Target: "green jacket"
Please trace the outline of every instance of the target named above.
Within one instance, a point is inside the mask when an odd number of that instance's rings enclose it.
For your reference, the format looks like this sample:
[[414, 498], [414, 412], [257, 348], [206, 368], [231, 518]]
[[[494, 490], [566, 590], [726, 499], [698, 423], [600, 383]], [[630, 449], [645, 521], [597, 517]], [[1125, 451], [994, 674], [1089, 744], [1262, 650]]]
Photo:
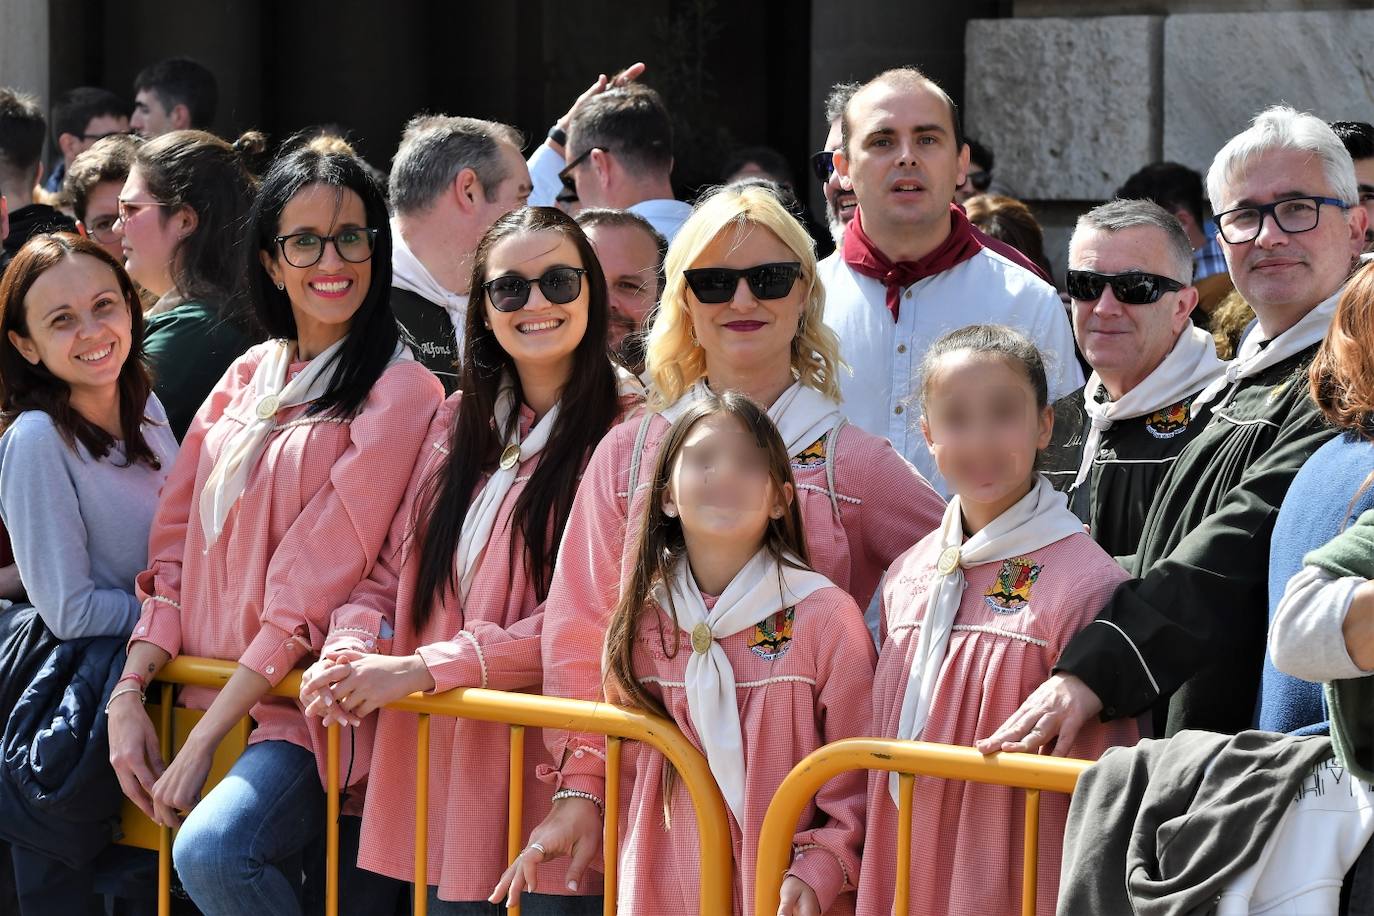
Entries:
[[231, 364], [253, 344], [252, 337], [237, 325], [223, 320], [212, 306], [198, 301], [187, 301], [148, 319], [145, 324], [144, 349], [152, 369], [155, 392], [165, 408], [173, 432], [179, 441], [183, 439], [194, 416]]
[[[1331, 721], [1331, 736], [1338, 757], [1356, 778], [1374, 783], [1374, 674], [1367, 677], [1329, 681], [1324, 688]], [[1354, 576], [1374, 580], [1374, 509], [1363, 513], [1354, 524], [1328, 543], [1304, 556], [1304, 565], [1318, 566], [1338, 578]]]

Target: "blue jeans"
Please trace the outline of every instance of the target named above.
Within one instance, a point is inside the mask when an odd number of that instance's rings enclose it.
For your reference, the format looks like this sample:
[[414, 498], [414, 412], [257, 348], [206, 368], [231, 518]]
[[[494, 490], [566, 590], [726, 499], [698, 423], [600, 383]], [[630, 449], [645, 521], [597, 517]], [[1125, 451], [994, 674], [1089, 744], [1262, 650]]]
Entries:
[[185, 889], [204, 916], [237, 916], [248, 912], [258, 916], [300, 916], [301, 912], [301, 853], [325, 828], [326, 798], [318, 777], [315, 757], [310, 751], [285, 741], [267, 741], [249, 746], [224, 779], [192, 810], [174, 840], [173, 861]]
[[[521, 916], [600, 916], [604, 910], [603, 898], [599, 896], [566, 896], [537, 894], [525, 892], [521, 897]], [[427, 903], [427, 916], [503, 916], [508, 912], [503, 903], [493, 904], [485, 901], [473, 902], [442, 901], [437, 896], [437, 888], [432, 886], [428, 888]]]

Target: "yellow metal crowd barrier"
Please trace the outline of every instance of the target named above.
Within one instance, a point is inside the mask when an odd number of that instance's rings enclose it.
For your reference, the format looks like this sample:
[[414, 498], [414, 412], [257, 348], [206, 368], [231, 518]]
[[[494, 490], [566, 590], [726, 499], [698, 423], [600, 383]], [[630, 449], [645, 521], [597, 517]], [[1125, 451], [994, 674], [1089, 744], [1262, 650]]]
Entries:
[[[461, 688], [431, 696], [415, 694], [387, 706], [420, 716], [417, 738], [414, 911], [419, 916], [426, 912], [428, 830], [426, 820], [429, 773], [429, 725], [431, 716], [447, 716], [510, 724], [511, 732], [508, 856], [512, 862], [522, 849], [523, 775], [524, 728], [533, 727], [607, 735], [607, 772], [604, 827], [605, 914], [615, 914], [618, 840], [618, 804], [622, 742], [627, 739], [653, 746], [674, 766], [692, 796], [701, 844], [700, 915], [715, 916], [732, 910], [733, 862], [730, 829], [724, 801], [704, 758], [671, 722], [663, 718], [602, 703], [471, 688]], [[161, 685], [158, 713], [163, 759], [171, 760], [175, 735], [186, 730], [173, 724], [173, 684], [223, 688], [237, 666], [232, 662], [183, 656], [168, 663], [156, 678]], [[330, 916], [338, 913], [339, 727], [331, 726], [328, 741], [326, 912]], [[158, 916], [170, 916], [171, 830], [152, 826], [136, 808], [128, 807], [124, 818], [126, 838], [155, 831], [159, 856]], [[269, 692], [275, 696], [298, 697], [302, 673], [294, 672]]]
[[[911, 741], [876, 739], [847, 739], [823, 746], [798, 763], [779, 787], [767, 811], [760, 835], [754, 913], [769, 914], [777, 912], [782, 881], [792, 859], [792, 840], [803, 811], [825, 783], [840, 773], [856, 769], [899, 772], [899, 818], [897, 832], [897, 880], [893, 913], [909, 913], [911, 832], [914, 781], [917, 775], [1006, 786], [1026, 790], [1022, 904], [1023, 916], [1035, 916], [1040, 791], [1052, 791], [1071, 794], [1080, 775], [1092, 762], [1026, 754], [999, 754], [986, 757], [972, 748]], [[865, 850], [866, 858], [880, 853], [876, 850]]]

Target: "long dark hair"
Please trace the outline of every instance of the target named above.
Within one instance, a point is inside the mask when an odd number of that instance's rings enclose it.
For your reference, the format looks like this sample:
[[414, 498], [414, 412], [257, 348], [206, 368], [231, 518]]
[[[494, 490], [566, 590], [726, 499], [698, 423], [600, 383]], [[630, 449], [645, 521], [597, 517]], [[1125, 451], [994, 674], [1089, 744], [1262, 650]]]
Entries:
[[[503, 376], [511, 377], [518, 403], [524, 400], [514, 362], [484, 322], [488, 260], [494, 247], [520, 232], [553, 232], [571, 241], [578, 251], [584, 278], [588, 291], [587, 329], [573, 354], [573, 368], [559, 399], [565, 405], [555, 422], [541, 460], [516, 502], [509, 525], [518, 528], [523, 540], [527, 568], [540, 601], [547, 595], [557, 551], [585, 460], [617, 419], [620, 411], [615, 372], [607, 354], [608, 299], [603, 272], [588, 239], [573, 220], [553, 207], [520, 208], [500, 218], [480, 241], [474, 259], [460, 380], [463, 402], [451, 430], [448, 458], [428, 483], [417, 505], [420, 559], [415, 628], [421, 630], [447, 591], [456, 588], [455, 556], [463, 523], [481, 475], [494, 469], [511, 429], [497, 429], [494, 420], [496, 402]], [[509, 422], [511, 427], [520, 420], [513, 410]]]
[[239, 240], [257, 185], [248, 165], [265, 149], [264, 135], [249, 131], [233, 144], [202, 130], [180, 130], [167, 133], [138, 146], [133, 163], [154, 198], [162, 204], [159, 218], [165, 221], [176, 208], [187, 207], [196, 214], [196, 227], [175, 248], [170, 273], [178, 294], [213, 306], [223, 319], [242, 325], [246, 323], [237, 295], [239, 274]]
[[371, 283], [352, 321], [345, 343], [337, 354], [327, 392], [309, 406], [308, 413], [347, 418], [357, 414], [374, 385], [391, 362], [399, 341], [399, 331], [389, 303], [392, 280], [392, 240], [385, 198], [370, 171], [346, 143], [337, 138], [325, 137], [302, 143], [293, 140], [268, 169], [248, 216], [243, 247], [244, 282], [256, 319], [269, 337], [294, 340], [299, 332], [288, 294], [275, 286], [260, 259], [259, 251], [275, 259], [280, 254], [275, 239], [281, 233], [280, 216], [289, 202], [309, 185], [325, 185], [336, 189], [339, 201], [346, 190], [356, 193], [364, 204], [368, 228], [377, 230], [371, 258]]
[[[666, 515], [663, 502], [675, 462], [687, 437], [698, 422], [713, 415], [731, 415], [766, 453], [771, 486], [781, 495], [786, 485], [794, 486], [789, 453], [778, 431], [766, 412], [746, 396], [731, 390], [695, 402], [669, 429], [657, 457], [649, 491], [634, 543], [634, 567], [627, 587], [623, 589], [606, 634], [606, 678], [632, 706], [666, 716], [666, 710], [639, 682], [633, 669], [633, 656], [639, 625], [656, 584], [671, 582], [675, 565], [686, 556], [686, 544], [680, 518]], [[796, 565], [788, 555], [809, 566], [809, 555], [805, 540], [798, 501], [794, 498], [780, 518], [769, 520], [762, 544], [780, 565]], [[660, 627], [659, 636], [664, 653], [673, 658], [679, 649], [680, 637], [676, 611], [670, 598], [666, 610], [674, 623], [671, 645]]]
[[118, 378], [121, 432], [124, 445], [125, 467], [140, 462], [157, 469], [161, 464], [142, 434], [146, 405], [153, 389], [142, 346], [144, 325], [140, 299], [125, 269], [100, 244], [76, 234], [60, 233], [34, 236], [17, 253], [0, 280], [0, 406], [0, 433], [6, 429], [26, 410], [40, 410], [48, 414], [67, 445], [75, 450], [77, 441], [96, 459], [104, 459], [115, 445], [115, 438], [71, 407], [69, 385], [53, 375], [44, 364], [30, 364], [9, 340], [10, 331], [29, 338], [25, 306], [26, 295], [40, 276], [69, 257], [86, 256], [94, 258], [112, 270], [131, 318], [130, 348]]

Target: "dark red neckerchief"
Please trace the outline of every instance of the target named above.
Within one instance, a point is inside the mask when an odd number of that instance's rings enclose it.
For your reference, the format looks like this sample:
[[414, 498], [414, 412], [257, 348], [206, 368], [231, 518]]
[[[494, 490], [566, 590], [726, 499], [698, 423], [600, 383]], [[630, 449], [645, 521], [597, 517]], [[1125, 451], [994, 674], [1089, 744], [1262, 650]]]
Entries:
[[963, 211], [951, 203], [950, 208], [951, 232], [939, 246], [918, 260], [894, 262], [877, 249], [862, 227], [861, 213], [858, 209], [845, 231], [842, 253], [844, 261], [859, 274], [881, 281], [886, 288], [886, 304], [895, 321], [898, 316], [901, 290], [922, 279], [945, 271], [975, 256], [983, 247]]

